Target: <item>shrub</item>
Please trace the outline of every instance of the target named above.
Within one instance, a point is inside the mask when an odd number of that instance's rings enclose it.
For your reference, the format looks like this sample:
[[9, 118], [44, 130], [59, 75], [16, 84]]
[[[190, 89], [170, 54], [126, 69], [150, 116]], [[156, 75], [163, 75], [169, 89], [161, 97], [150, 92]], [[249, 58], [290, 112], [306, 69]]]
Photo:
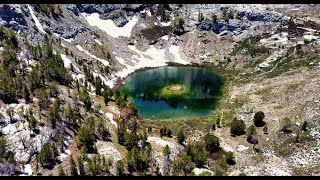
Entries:
[[206, 150], [210, 153], [216, 152], [220, 150], [220, 145], [218, 137], [215, 136], [210, 134], [206, 134], [205, 137], [204, 136]]
[[291, 120], [289, 118], [285, 117], [282, 121], [282, 131], [286, 133], [291, 133], [292, 132], [291, 128], [292, 124]]
[[180, 130], [177, 135], [178, 142], [181, 144], [185, 141], [185, 137], [184, 133]]
[[300, 128], [304, 131], [307, 131], [307, 125], [308, 125], [307, 121], [304, 121], [302, 125], [302, 128]]
[[253, 121], [254, 121], [254, 125], [258, 127], [261, 127], [265, 125], [265, 122], [264, 124], [263, 120], [265, 116], [263, 112], [261, 111], [257, 111], [259, 112], [255, 113]]
[[239, 136], [245, 134], [245, 130], [246, 126], [243, 120], [237, 120], [235, 117], [231, 123], [230, 132], [233, 135], [237, 135]]

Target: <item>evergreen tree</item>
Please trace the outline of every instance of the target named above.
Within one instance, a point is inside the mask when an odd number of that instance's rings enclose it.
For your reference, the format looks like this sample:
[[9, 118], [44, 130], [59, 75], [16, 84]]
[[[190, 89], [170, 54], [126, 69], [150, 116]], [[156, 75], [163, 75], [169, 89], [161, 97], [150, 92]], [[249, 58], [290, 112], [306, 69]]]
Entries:
[[264, 134], [268, 134], [268, 128], [266, 124], [263, 129], [264, 133]]
[[6, 114], [9, 116], [11, 122], [12, 120], [13, 122], [14, 111], [13, 107], [9, 106], [6, 110]]
[[185, 152], [190, 156], [193, 162], [194, 162], [197, 167], [201, 167], [205, 164], [207, 157], [207, 151], [206, 153], [204, 144], [200, 143], [195, 143], [197, 144], [192, 143], [188, 143], [187, 147], [185, 148]]
[[170, 150], [168, 145], [166, 145], [163, 149], [163, 154], [164, 156], [168, 156], [170, 154]]
[[85, 176], [85, 172], [83, 159], [82, 156], [78, 156], [77, 158], [77, 162], [79, 170], [79, 175], [81, 176]]
[[122, 160], [118, 160], [116, 163], [116, 175], [119, 176], [123, 176], [124, 174], [124, 164]]
[[307, 121], [304, 121], [302, 125], [302, 128], [300, 128], [304, 131], [307, 131], [307, 125], [308, 125]]
[[6, 139], [4, 137], [0, 137], [0, 161], [1, 163], [4, 158], [5, 160], [8, 154], [8, 149], [7, 149], [8, 147]]
[[178, 159], [173, 162], [173, 165], [172, 172], [174, 176], [182, 176], [193, 175], [192, 172], [192, 171], [195, 167], [195, 163], [193, 163], [190, 157], [187, 153], [183, 153]]
[[26, 102], [27, 104], [30, 100], [30, 93], [25, 83], [23, 83], [22, 88], [22, 95]]
[[220, 145], [218, 137], [215, 136], [208, 133], [208, 135], [207, 133], [204, 137], [205, 145], [206, 150], [210, 153], [216, 152], [220, 150]]
[[58, 176], [66, 176], [66, 175], [61, 164], [60, 166], [59, 164], [58, 169]]
[[34, 114], [31, 108], [29, 108], [28, 113], [29, 128], [30, 130], [34, 130], [36, 126], [37, 122], [36, 117], [35, 119]]
[[254, 121], [254, 125], [258, 127], [260, 127], [264, 126], [265, 122], [264, 124], [263, 120], [265, 116], [263, 112], [261, 111], [257, 111], [259, 112], [255, 113], [253, 121]]
[[184, 142], [185, 138], [185, 136], [183, 132], [181, 131], [183, 130], [180, 130], [177, 135], [178, 142], [181, 144]]
[[70, 175], [73, 176], [78, 176], [76, 164], [72, 157], [72, 154], [69, 159], [70, 167]]
[[245, 133], [245, 130], [246, 126], [243, 120], [237, 120], [235, 117], [231, 123], [230, 132], [233, 135], [237, 135], [239, 136]]

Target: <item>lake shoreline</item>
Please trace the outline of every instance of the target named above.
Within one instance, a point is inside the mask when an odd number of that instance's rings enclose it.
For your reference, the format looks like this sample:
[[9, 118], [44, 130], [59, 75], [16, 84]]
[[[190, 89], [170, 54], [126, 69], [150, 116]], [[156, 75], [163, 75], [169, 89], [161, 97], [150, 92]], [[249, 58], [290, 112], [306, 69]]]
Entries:
[[[182, 65], [170, 64], [171, 65], [155, 68], [144, 68], [144, 70], [134, 71], [138, 74], [129, 75], [124, 81], [119, 88], [121, 94], [134, 98], [129, 100], [136, 105], [140, 112], [139, 114], [145, 119], [163, 119], [162, 116], [170, 118], [173, 117], [184, 116], [182, 115], [200, 117], [213, 113], [209, 112], [215, 110], [215, 105], [220, 98], [221, 94], [220, 88], [223, 84], [222, 78], [214, 71], [208, 68], [204, 68], [201, 66]], [[173, 91], [168, 89], [172, 87], [173, 85], [174, 87]]]

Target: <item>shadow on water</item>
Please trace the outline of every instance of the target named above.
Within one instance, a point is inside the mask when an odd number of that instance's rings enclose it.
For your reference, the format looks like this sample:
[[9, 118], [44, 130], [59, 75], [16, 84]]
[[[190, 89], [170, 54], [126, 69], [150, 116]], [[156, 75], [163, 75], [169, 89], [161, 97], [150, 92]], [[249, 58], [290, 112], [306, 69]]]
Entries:
[[[159, 68], [136, 72], [132, 74], [125, 79], [125, 85], [120, 88], [121, 95], [127, 95], [130, 101], [137, 106], [140, 115], [145, 118], [156, 117], [160, 118], [165, 117], [200, 116], [205, 116], [212, 112], [215, 108], [222, 95], [223, 80], [217, 74], [210, 70], [202, 68], [190, 67], [159, 67]], [[164, 96], [161, 93], [162, 88], [173, 84], [181, 84], [188, 88], [188, 92], [177, 96]]]

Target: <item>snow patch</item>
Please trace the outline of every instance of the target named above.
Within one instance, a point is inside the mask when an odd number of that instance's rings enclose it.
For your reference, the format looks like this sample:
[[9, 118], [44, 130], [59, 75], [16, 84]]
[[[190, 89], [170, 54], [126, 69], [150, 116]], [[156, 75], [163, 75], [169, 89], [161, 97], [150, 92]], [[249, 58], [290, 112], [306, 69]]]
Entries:
[[136, 49], [135, 46], [130, 46], [129, 44], [128, 48], [137, 53], [140, 57], [136, 56], [138, 55], [133, 55], [132, 58], [134, 58], [138, 60], [138, 62], [133, 66], [127, 65], [127, 68], [126, 68], [121, 71], [116, 73], [116, 76], [123, 78], [138, 69], [146, 67], [155, 67], [164, 66], [168, 65], [165, 62], [165, 56], [164, 49], [158, 49], [151, 45], [150, 48], [145, 51], [141, 51]]
[[96, 13], [89, 14], [83, 13], [80, 14], [88, 21], [89, 25], [93, 26], [97, 26], [100, 29], [106, 32], [106, 33], [114, 38], [121, 37], [119, 36], [130, 37], [131, 35], [131, 31], [138, 21], [138, 17], [137, 16], [133, 16], [133, 18], [126, 24], [122, 27], [117, 27], [112, 20], [108, 19], [109, 20], [104, 20], [100, 19], [99, 15], [100, 14]]
[[179, 50], [179, 46], [171, 45], [169, 48], [169, 52], [173, 54], [175, 57], [174, 61], [178, 63], [186, 65], [187, 64], [189, 63], [187, 62], [180, 57]]
[[30, 5], [29, 4], [27, 5], [31, 15], [33, 19], [38, 30], [42, 33], [47, 34], [43, 29], [43, 28], [36, 16], [35, 16], [33, 11]]
[[161, 37], [161, 39], [166, 40], [170, 39], [169, 38], [168, 35], [165, 35]]
[[110, 120], [111, 123], [117, 127], [117, 125], [116, 121], [113, 120], [113, 114], [111, 113], [105, 113], [106, 117]]
[[310, 35], [304, 35], [303, 38], [310, 41], [313, 40], [315, 40], [319, 38], [318, 36]]
[[59, 155], [58, 158], [58, 160], [59, 158], [62, 162], [63, 160], [64, 159], [70, 155], [71, 153], [71, 152], [69, 149]]
[[162, 26], [169, 26], [170, 25], [172, 21], [169, 21], [165, 22], [160, 22]]
[[70, 59], [69, 58], [68, 59], [66, 55], [62, 54], [60, 54], [61, 58], [62, 59], [64, 63], [64, 67], [69, 68], [70, 68], [70, 64], [72, 63]]
[[83, 49], [78, 43], [76, 46], [76, 48], [80, 51], [86, 52], [84, 53], [91, 57], [99, 61], [105, 65], [105, 66], [109, 66], [109, 62], [106, 60], [99, 58], [94, 55], [93, 55], [89, 52], [88, 51]]
[[[71, 43], [75, 40], [72, 38], [66, 39], [62, 37], [58, 34], [57, 33], [53, 33], [54, 35], [62, 39], [67, 42]], [[62, 42], [61, 45], [61, 46], [66, 47], [64, 46], [63, 46]]]
[[102, 46], [102, 44], [98, 39], [94, 39], [95, 42]]
[[24, 164], [24, 170], [22, 171], [26, 174], [25, 175], [29, 176], [32, 175], [33, 171], [30, 164], [26, 164], [25, 166]]
[[149, 16], [151, 16], [151, 13], [149, 9], [145, 9], [142, 11], [139, 12], [141, 13], [145, 13]]
[[201, 168], [197, 168], [197, 167], [193, 169], [193, 173], [194, 171], [195, 175], [199, 176], [198, 175], [204, 172], [208, 172], [212, 174], [210, 175], [213, 175], [213, 172], [207, 169]]
[[246, 150], [250, 148], [243, 145], [237, 145], [239, 146], [235, 149], [240, 152], [241, 152]]

